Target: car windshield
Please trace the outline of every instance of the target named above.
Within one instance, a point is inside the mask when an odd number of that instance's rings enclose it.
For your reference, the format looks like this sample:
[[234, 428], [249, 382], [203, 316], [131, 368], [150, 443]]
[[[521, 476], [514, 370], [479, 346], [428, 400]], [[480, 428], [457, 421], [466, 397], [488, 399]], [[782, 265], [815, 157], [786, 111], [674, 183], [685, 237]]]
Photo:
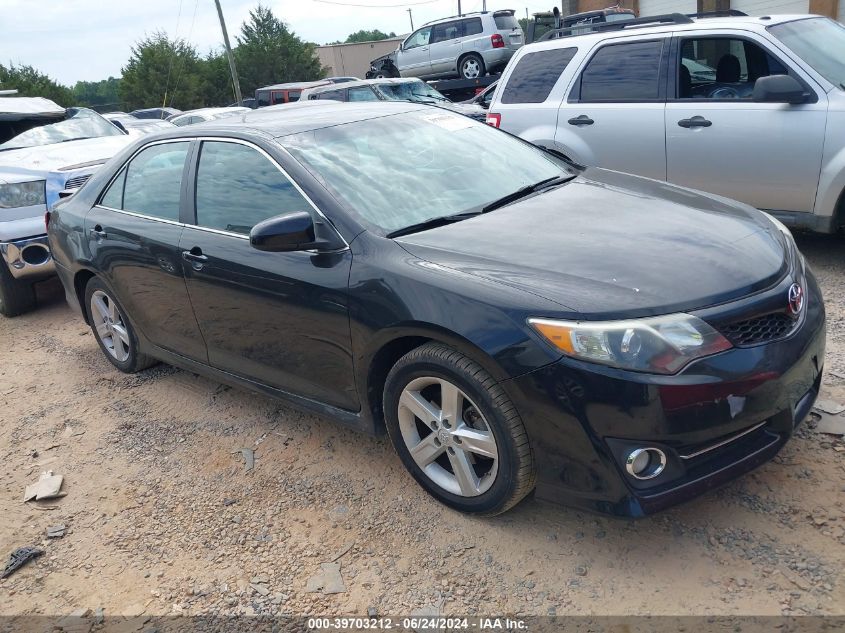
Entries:
[[769, 27], [769, 31], [822, 76], [840, 89], [845, 90], [845, 26], [826, 18], [812, 18], [787, 22]]
[[91, 138], [122, 135], [123, 133], [111, 123], [95, 112], [84, 109], [68, 109], [66, 118], [62, 120], [48, 119], [36, 122], [34, 128], [32, 120], [16, 122], [21, 126], [27, 128], [0, 145], [0, 151], [40, 146]]
[[479, 211], [487, 205], [518, 190], [545, 180], [574, 174], [565, 163], [519, 139], [461, 115], [442, 110], [426, 109], [319, 129], [286, 137], [282, 141], [286, 148], [352, 212], [366, 223], [388, 233], [432, 219]]
[[447, 98], [424, 82], [420, 81], [414, 81], [412, 82], [395, 83], [375, 84], [376, 89], [388, 100], [408, 101], [425, 103], [448, 102]]

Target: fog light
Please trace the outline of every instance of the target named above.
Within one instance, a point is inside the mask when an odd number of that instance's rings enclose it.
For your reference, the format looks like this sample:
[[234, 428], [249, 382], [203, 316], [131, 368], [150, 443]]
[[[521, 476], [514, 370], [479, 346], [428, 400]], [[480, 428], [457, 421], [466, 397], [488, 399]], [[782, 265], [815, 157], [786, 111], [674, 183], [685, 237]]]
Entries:
[[647, 448], [639, 448], [632, 451], [628, 454], [626, 461], [626, 471], [633, 477], [639, 480], [645, 480], [654, 478], [661, 474], [665, 468], [666, 462], [666, 456], [664, 452], [656, 448], [651, 447]]

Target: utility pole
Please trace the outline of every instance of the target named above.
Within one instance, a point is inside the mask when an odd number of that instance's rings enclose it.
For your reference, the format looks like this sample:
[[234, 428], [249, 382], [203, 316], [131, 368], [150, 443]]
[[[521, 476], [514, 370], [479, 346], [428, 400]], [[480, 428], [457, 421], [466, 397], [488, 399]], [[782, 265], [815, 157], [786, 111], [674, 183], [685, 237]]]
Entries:
[[407, 11], [409, 14], [411, 29], [412, 32], [414, 29], [412, 13], [412, 9], [408, 7]]
[[216, 7], [223, 35], [225, 47], [234, 88], [237, 104], [238, 106], [242, 106], [243, 101], [238, 77], [237, 73], [235, 60], [232, 52], [220, 2], [220, 0], [215, 0]]
[[461, 0], [458, 0], [458, 16], [460, 16], [462, 15], [461, 6]]
[[482, 11], [485, 12], [487, 11], [486, 4], [486, 0], [482, 0]]

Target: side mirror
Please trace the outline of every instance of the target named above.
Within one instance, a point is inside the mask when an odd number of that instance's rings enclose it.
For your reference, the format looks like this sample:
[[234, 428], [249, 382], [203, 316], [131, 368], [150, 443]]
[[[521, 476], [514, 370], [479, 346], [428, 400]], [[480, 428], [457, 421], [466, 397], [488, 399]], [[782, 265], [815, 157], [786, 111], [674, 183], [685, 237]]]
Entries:
[[754, 85], [752, 96], [752, 101], [757, 102], [800, 104], [805, 102], [804, 88], [795, 78], [787, 75], [773, 75], [758, 78]]
[[269, 252], [289, 252], [309, 250], [336, 250], [343, 247], [337, 235], [322, 222], [315, 223], [310, 213], [306, 211], [296, 211], [270, 218], [255, 225], [251, 230], [249, 236], [251, 246], [259, 250]]

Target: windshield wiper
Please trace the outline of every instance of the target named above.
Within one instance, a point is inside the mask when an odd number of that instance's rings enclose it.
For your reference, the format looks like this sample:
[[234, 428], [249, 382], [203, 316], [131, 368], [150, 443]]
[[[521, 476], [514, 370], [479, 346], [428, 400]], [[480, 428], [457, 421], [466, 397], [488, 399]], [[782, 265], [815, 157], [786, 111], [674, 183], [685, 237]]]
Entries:
[[95, 137], [88, 137], [82, 136], [80, 137], [76, 137], [65, 139], [62, 140], [61, 143], [82, 140], [87, 140]]
[[477, 211], [443, 216], [436, 216], [393, 231], [387, 234], [387, 238], [393, 238], [457, 222], [481, 214]]
[[485, 213], [500, 208], [527, 196], [547, 188], [553, 187], [568, 182], [577, 176], [569, 174], [565, 176], [557, 176], [545, 179], [534, 184], [523, 187], [488, 204], [481, 209], [481, 213]]

